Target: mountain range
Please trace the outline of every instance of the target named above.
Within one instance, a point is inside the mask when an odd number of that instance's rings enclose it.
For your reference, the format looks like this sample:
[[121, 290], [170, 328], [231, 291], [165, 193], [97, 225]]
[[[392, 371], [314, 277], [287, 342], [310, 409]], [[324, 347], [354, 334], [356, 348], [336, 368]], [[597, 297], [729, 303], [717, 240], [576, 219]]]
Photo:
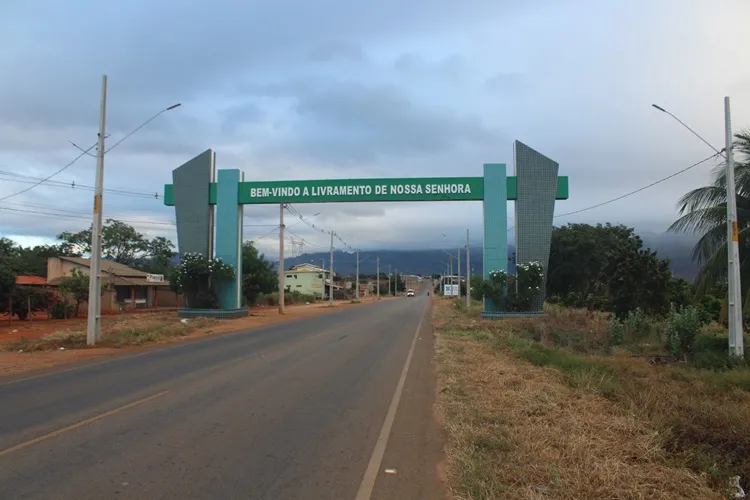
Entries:
[[[381, 272], [388, 272], [390, 266], [391, 272], [426, 275], [446, 273], [447, 262], [452, 259], [448, 254], [453, 254], [453, 274], [457, 272], [455, 255], [458, 249], [426, 249], [422, 250], [390, 250], [360, 251], [360, 274], [375, 274], [379, 257]], [[670, 258], [670, 267], [675, 275], [688, 280], [693, 280], [700, 268], [692, 261], [691, 254], [696, 239], [693, 237], [668, 233], [639, 232], [645, 246], [657, 251], [660, 258]], [[330, 252], [316, 252], [285, 258], [285, 268], [304, 263], [311, 263], [329, 269]], [[336, 274], [351, 275], [356, 274], [356, 254], [335, 250], [334, 255], [334, 270]], [[483, 270], [483, 250], [479, 244], [471, 248], [470, 261], [473, 274], [481, 274]], [[461, 258], [461, 273], [465, 274], [466, 255], [462, 251]], [[515, 251], [515, 246], [509, 243], [509, 256]]]

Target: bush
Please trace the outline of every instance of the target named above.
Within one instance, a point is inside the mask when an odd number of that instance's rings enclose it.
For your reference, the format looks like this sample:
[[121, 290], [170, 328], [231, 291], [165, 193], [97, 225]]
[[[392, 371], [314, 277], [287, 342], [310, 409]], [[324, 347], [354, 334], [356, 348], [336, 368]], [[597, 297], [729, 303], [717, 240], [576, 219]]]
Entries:
[[187, 307], [192, 308], [214, 309], [219, 306], [215, 288], [216, 283], [225, 280], [233, 279], [235, 275], [235, 270], [231, 265], [225, 264], [219, 259], [208, 259], [201, 255], [193, 253], [187, 253], [182, 256], [179, 265], [175, 267], [170, 277], [170, 286], [173, 291], [183, 293]]
[[480, 283], [480, 289], [483, 296], [491, 300], [498, 311], [531, 311], [534, 299], [538, 295], [543, 279], [542, 266], [538, 263], [532, 262], [527, 264], [516, 264], [517, 275], [510, 275], [505, 270], [491, 271], [489, 279]]
[[[305, 294], [295, 291], [287, 291], [284, 296], [286, 305], [303, 304], [308, 302], [312, 303], [316, 301], [316, 296], [309, 294]], [[263, 294], [259, 294], [254, 305], [261, 306], [279, 306], [279, 298], [278, 293]]]
[[51, 318], [56, 319], [65, 319], [74, 317], [76, 310], [76, 306], [63, 301], [60, 301], [53, 303], [50, 309], [50, 314]]
[[[19, 320], [25, 320], [31, 312], [43, 311], [48, 309], [57, 299], [53, 291], [27, 286], [15, 286], [12, 291], [10, 298], [13, 314], [18, 316]], [[5, 300], [0, 299], [0, 313], [9, 312], [9, 304], [7, 299]], [[29, 312], [29, 305], [32, 307]]]
[[703, 324], [708, 324], [712, 322], [719, 322], [723, 300], [711, 295], [704, 295], [699, 300], [697, 306], [699, 311], [700, 319]]
[[617, 318], [615, 314], [611, 314], [607, 329], [609, 345], [614, 346], [619, 346], [623, 344], [624, 340], [625, 327], [621, 321]]
[[668, 315], [665, 322], [665, 326], [667, 339], [667, 347], [673, 355], [692, 353], [696, 339], [700, 331], [701, 325], [701, 321], [698, 309], [692, 306], [685, 307], [679, 310], [672, 304]]
[[628, 312], [625, 321], [625, 326], [633, 338], [640, 337], [649, 334], [649, 324], [647, 316], [640, 307]]
[[278, 306], [279, 302], [278, 293], [274, 293], [264, 294], [260, 293], [256, 298], [255, 305], [260, 306]]
[[311, 303], [315, 302], [316, 298], [315, 295], [309, 294], [304, 294], [297, 291], [293, 291], [289, 292], [285, 292], [284, 299], [285, 297], [285, 304], [302, 304], [310, 302]]
[[203, 290], [201, 290], [195, 293], [190, 307], [197, 309], [219, 309], [219, 303], [217, 295], [215, 291], [211, 288]]

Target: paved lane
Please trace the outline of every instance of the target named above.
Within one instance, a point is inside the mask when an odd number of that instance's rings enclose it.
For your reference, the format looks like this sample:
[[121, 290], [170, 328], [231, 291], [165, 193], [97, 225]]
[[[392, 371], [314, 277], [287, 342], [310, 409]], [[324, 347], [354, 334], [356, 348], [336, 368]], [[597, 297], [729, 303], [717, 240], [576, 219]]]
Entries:
[[[177, 499], [193, 498], [348, 499], [356, 495], [371, 456], [428, 299], [419, 297], [348, 309], [321, 316], [174, 346], [68, 371], [0, 385], [0, 498], [84, 499], [88, 498]], [[399, 443], [390, 443], [390, 456]]]

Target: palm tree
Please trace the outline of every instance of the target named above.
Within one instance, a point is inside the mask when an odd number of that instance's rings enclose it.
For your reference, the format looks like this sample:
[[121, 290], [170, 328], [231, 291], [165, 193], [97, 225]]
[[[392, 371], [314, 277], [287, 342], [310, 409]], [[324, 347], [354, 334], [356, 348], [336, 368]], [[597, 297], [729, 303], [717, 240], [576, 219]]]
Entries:
[[[695, 189], [682, 196], [678, 203], [680, 217], [670, 226], [669, 231], [698, 234], [702, 235], [693, 250], [692, 257], [701, 267], [696, 279], [696, 293], [703, 294], [712, 285], [726, 280], [727, 272], [727, 227], [726, 164], [722, 163], [715, 168], [713, 184]], [[750, 131], [744, 130], [735, 135], [733, 147], [735, 166], [735, 176], [740, 255], [740, 270], [743, 296], [747, 296], [750, 285]]]

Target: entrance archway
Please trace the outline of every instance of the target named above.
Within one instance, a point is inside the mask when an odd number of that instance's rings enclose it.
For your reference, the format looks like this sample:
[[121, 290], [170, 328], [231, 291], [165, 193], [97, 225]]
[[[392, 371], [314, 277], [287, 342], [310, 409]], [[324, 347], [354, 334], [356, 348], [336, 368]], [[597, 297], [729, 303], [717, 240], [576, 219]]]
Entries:
[[[362, 202], [482, 201], [484, 218], [483, 277], [488, 280], [490, 271], [508, 270], [508, 225], [507, 200], [515, 200], [516, 263], [538, 262], [543, 266], [544, 282], [533, 304], [534, 311], [540, 311], [543, 304], [555, 201], [567, 199], [569, 194], [568, 176], [558, 176], [559, 164], [518, 141], [514, 141], [514, 176], [508, 176], [505, 163], [484, 164], [482, 177], [393, 178], [265, 181], [245, 181], [243, 172], [236, 169], [215, 170], [215, 153], [210, 148], [173, 171], [173, 183], [164, 186], [164, 205], [175, 207], [179, 254], [196, 253], [209, 258], [218, 258], [235, 268], [236, 278], [230, 283], [222, 283], [219, 288], [220, 306], [229, 313], [241, 309], [242, 277], [243, 206], [247, 204], [283, 204]], [[485, 299], [482, 316], [495, 317], [507, 315], [507, 311], [500, 310], [489, 299]]]

